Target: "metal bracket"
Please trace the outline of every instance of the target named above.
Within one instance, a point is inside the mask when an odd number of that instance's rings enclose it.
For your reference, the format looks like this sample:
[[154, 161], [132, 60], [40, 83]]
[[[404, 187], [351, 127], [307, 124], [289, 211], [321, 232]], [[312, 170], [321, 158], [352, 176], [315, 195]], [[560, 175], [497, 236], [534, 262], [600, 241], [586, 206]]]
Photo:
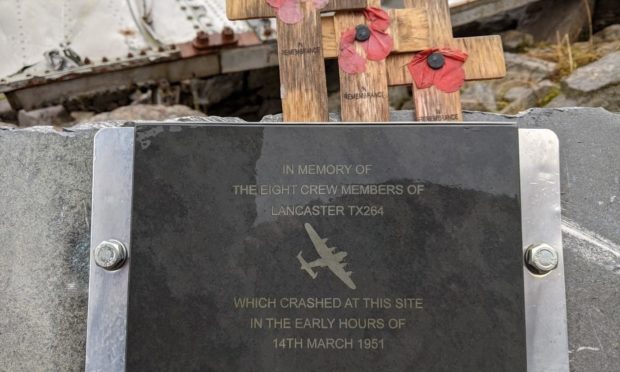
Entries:
[[547, 244], [554, 248], [557, 254], [558, 267], [544, 276], [534, 274], [524, 265], [524, 278], [528, 372], [552, 371], [557, 372], [569, 372], [566, 300], [563, 256], [562, 251], [559, 146], [559, 141], [554, 132], [544, 129], [519, 129], [520, 150], [522, 226], [523, 250], [525, 254], [531, 245]]
[[[106, 128], [99, 131], [95, 137], [94, 152], [92, 205], [91, 248], [86, 353], [85, 371], [125, 371], [125, 362], [129, 272], [131, 260], [130, 247], [133, 180], [134, 128]], [[112, 239], [121, 242], [126, 250], [126, 257], [123, 266], [114, 271], [109, 271], [97, 265], [94, 255], [96, 247], [101, 243]]]

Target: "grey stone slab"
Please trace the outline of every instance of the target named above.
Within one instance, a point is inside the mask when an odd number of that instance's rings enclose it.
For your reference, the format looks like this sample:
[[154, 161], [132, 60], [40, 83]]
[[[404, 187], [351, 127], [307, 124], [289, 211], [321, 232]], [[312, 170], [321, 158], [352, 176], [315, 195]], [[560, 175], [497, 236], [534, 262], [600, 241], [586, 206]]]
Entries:
[[620, 200], [620, 116], [601, 109], [573, 109], [545, 110], [535, 109], [519, 118], [519, 125], [526, 127], [542, 127], [554, 130], [560, 140], [563, 228], [568, 314], [568, 322], [571, 369], [575, 371], [617, 371], [620, 364]]
[[616, 52], [609, 54], [597, 61], [588, 65], [581, 67], [571, 74], [565, 81], [567, 88], [582, 93], [588, 93], [599, 90], [608, 86], [620, 84], [620, 52]]
[[604, 107], [609, 110], [616, 111], [620, 110], [619, 100], [620, 94], [620, 51], [607, 54], [599, 60], [595, 62], [579, 68], [562, 82], [562, 87], [563, 95], [558, 97], [551, 102], [548, 107], [558, 107], [563, 104], [573, 101], [579, 106], [594, 107]]
[[[78, 371], [83, 369], [86, 319], [92, 143], [97, 128], [116, 124], [104, 123], [73, 128], [73, 132], [39, 128], [22, 130], [0, 128], [0, 371]], [[564, 247], [568, 304], [569, 338], [572, 371], [616, 371], [620, 361], [620, 227], [620, 211], [618, 195], [620, 191], [620, 115], [600, 109], [535, 109], [514, 117], [480, 113], [465, 113], [468, 121], [517, 121], [521, 127], [537, 127], [553, 129], [557, 133], [561, 143]], [[393, 112], [392, 121], [410, 121], [414, 115], [410, 112]], [[190, 118], [189, 120], [225, 120], [220, 118]]]
[[65, 133], [50, 131], [0, 130], [0, 371], [78, 371], [82, 370], [85, 348], [86, 314], [88, 283], [88, 266], [91, 172], [93, 130]]
[[[466, 120], [483, 121], [516, 121], [522, 128], [545, 128], [553, 130], [560, 138], [563, 229], [570, 357], [571, 371], [617, 371], [620, 359], [620, 204], [618, 200], [620, 189], [620, 115], [596, 108], [566, 108], [562, 109], [533, 109], [514, 117], [482, 113], [466, 113]], [[409, 116], [409, 112], [398, 115]]]
[[467, 114], [468, 120], [517, 120], [520, 127], [552, 129], [558, 136], [560, 141], [563, 228], [570, 356], [571, 371], [617, 371], [620, 359], [620, 203], [617, 198], [620, 193], [620, 115], [608, 112], [602, 109], [541, 109], [530, 110], [515, 118], [479, 113]]

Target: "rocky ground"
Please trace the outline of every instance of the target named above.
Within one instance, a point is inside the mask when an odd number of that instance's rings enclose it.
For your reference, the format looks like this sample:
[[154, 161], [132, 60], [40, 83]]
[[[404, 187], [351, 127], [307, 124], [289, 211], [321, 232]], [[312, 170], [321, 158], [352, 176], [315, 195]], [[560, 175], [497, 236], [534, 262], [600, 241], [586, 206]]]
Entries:
[[[535, 43], [532, 35], [517, 31], [507, 31], [502, 34], [507, 68], [507, 76], [499, 80], [467, 82], [462, 90], [462, 101], [464, 110], [516, 114], [530, 108], [541, 107], [602, 107], [610, 111], [620, 111], [620, 24], [610, 26], [595, 34], [587, 41], [569, 44], [561, 41], [557, 44], [543, 43]], [[390, 92], [390, 103], [393, 109], [413, 109], [411, 87], [393, 87]], [[330, 98], [330, 108], [334, 111], [339, 107], [338, 94], [333, 94]]]
[[508, 74], [504, 79], [486, 82], [468, 82], [463, 90], [463, 104], [465, 109], [515, 114], [532, 107], [603, 107], [610, 111], [620, 111], [620, 24], [610, 26], [594, 35], [587, 41], [570, 44], [561, 42], [557, 44], [533, 44], [531, 35], [515, 31], [509, 31], [502, 35], [504, 44]]
[[[607, 27], [590, 37], [588, 41], [569, 43], [565, 40], [560, 40], [556, 43], [535, 43], [532, 35], [518, 31], [507, 31], [502, 34], [507, 67], [507, 77], [499, 80], [467, 82], [461, 91], [464, 110], [515, 114], [533, 107], [602, 107], [610, 111], [620, 112], [620, 23]], [[0, 94], [0, 121], [23, 127], [45, 124], [65, 127], [80, 123], [107, 120], [162, 120], [185, 116], [212, 115], [242, 118], [249, 121], [258, 121], [264, 116], [281, 112], [279, 76], [277, 67], [218, 76], [212, 78], [187, 81], [174, 88], [176, 98], [172, 100], [162, 100], [161, 88], [128, 92], [120, 107], [108, 112], [109, 104], [103, 110], [88, 102], [71, 103], [32, 111], [13, 112]], [[338, 66], [336, 61], [327, 61], [329, 112], [338, 112], [340, 108]], [[411, 87], [391, 87], [390, 92], [390, 104], [393, 110], [404, 110], [413, 108]]]

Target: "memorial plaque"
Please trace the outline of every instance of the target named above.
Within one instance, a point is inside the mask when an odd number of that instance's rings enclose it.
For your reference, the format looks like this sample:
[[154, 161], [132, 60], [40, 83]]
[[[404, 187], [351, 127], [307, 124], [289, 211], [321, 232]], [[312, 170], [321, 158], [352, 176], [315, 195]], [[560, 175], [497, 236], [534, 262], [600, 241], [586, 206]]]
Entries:
[[[140, 125], [130, 129], [135, 142], [132, 163], [131, 237], [125, 242], [130, 254], [124, 268], [103, 274], [126, 275], [118, 304], [127, 311], [122, 341], [127, 348], [113, 361], [128, 371], [523, 371], [528, 367], [526, 300], [520, 192], [519, 130], [512, 124], [462, 125], [320, 125], [220, 125]], [[96, 294], [89, 305], [89, 344], [97, 336], [90, 318], [99, 317]], [[102, 345], [90, 347], [91, 370], [96, 370], [92, 351]]]

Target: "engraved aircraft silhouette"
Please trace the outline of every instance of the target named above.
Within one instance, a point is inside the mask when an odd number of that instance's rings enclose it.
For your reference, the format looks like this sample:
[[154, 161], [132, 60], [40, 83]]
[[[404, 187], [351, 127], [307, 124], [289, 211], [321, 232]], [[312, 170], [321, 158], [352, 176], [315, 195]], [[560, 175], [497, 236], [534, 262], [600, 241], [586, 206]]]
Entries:
[[301, 250], [297, 256], [297, 257], [301, 265], [301, 269], [304, 270], [314, 279], [319, 275], [311, 269], [318, 267], [327, 267], [343, 282], [351, 289], [356, 289], [356, 286], [350, 277], [352, 273], [351, 271], [346, 272], [344, 268], [347, 264], [342, 262], [347, 255], [347, 252], [342, 252], [334, 253], [337, 247], [328, 248], [326, 244], [328, 239], [322, 239], [309, 223], [305, 223], [305, 228], [320, 258], [309, 263], [303, 259]]

